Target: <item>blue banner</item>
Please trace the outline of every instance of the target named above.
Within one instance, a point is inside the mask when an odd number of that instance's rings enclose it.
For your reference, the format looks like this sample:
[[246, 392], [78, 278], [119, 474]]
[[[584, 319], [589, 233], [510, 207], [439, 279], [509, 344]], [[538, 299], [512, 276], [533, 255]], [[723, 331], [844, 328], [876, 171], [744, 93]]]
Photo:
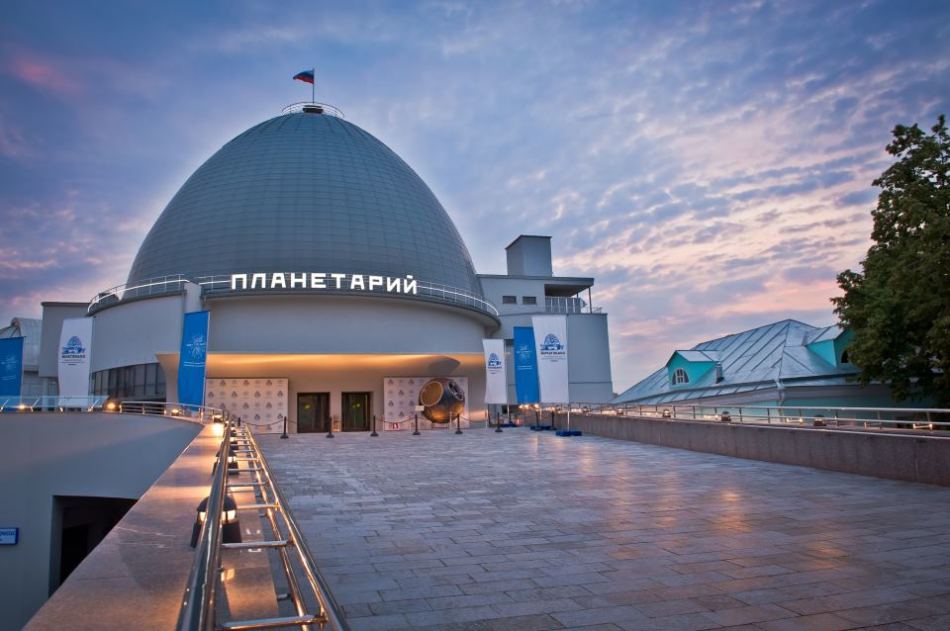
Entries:
[[514, 366], [517, 404], [531, 404], [540, 402], [537, 359], [532, 327], [513, 327], [514, 337], [513, 345]]
[[204, 402], [205, 380], [209, 325], [209, 311], [204, 311], [185, 313], [184, 318], [178, 372], [178, 402], [184, 405], [201, 406]]
[[0, 338], [0, 396], [9, 397], [19, 397], [21, 393], [23, 358], [23, 337]]

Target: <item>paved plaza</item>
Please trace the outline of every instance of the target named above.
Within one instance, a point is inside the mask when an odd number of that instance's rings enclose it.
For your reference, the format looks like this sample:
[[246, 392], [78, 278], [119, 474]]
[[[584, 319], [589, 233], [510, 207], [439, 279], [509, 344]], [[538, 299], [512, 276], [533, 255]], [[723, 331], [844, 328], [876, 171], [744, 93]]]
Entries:
[[354, 630], [414, 628], [529, 631], [547, 629], [736, 629], [833, 631], [841, 629], [950, 630], [950, 489], [739, 459], [594, 437], [566, 438], [514, 428], [499, 434], [481, 428], [458, 436], [449, 431], [429, 431], [415, 438], [405, 431], [371, 438], [366, 434], [298, 434], [281, 441], [276, 434], [258, 437], [317, 561]]

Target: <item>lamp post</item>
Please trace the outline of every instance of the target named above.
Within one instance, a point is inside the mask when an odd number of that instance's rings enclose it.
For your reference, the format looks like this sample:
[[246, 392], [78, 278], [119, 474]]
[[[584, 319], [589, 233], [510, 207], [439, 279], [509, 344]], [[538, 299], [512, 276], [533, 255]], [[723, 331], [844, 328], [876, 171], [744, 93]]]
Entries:
[[289, 439], [288, 432], [288, 425], [287, 416], [280, 415], [278, 416], [283, 418], [283, 432], [280, 438], [283, 439]]

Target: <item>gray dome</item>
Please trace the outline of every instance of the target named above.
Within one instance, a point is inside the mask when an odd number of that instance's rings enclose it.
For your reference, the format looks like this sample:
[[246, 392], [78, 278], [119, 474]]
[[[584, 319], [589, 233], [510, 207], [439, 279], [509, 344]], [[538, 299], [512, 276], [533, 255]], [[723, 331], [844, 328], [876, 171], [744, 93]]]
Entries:
[[268, 120], [237, 136], [206, 161], [185, 183], [169, 203], [143, 241], [128, 277], [129, 284], [164, 275], [181, 274], [191, 277], [237, 273], [312, 272], [375, 274], [393, 276], [413, 275], [418, 281], [448, 285], [482, 295], [469, 253], [447, 213], [420, 177], [388, 147], [361, 128], [334, 116], [294, 112]]

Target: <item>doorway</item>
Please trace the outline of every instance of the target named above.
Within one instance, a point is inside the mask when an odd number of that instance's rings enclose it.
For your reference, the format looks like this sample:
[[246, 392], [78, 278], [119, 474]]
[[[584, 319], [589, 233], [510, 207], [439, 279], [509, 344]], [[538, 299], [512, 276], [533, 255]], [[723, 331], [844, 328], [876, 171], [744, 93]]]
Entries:
[[370, 412], [371, 392], [344, 392], [342, 395], [342, 431], [369, 431], [370, 427]]
[[330, 427], [330, 420], [329, 393], [298, 393], [297, 398], [297, 433], [329, 432]]

